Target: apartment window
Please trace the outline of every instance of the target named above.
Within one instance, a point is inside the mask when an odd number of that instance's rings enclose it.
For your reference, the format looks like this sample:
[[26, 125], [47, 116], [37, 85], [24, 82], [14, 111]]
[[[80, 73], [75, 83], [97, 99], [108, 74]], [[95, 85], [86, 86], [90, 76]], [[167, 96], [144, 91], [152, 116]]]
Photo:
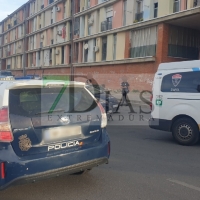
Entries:
[[113, 60], [116, 60], [116, 54], [117, 40], [117, 34], [114, 34], [113, 37]]
[[66, 5], [65, 7], [66, 3], [65, 1], [63, 4], [64, 11], [63, 9], [63, 19], [67, 18], [66, 17]]
[[169, 35], [168, 54], [168, 56], [182, 58], [188, 59], [195, 60], [199, 59], [199, 52], [200, 40], [198, 31], [191, 29], [173, 26], [170, 26]]
[[179, 12], [180, 10], [180, 0], [174, 0], [174, 11], [173, 9], [174, 13], [176, 12]]
[[107, 37], [103, 37], [102, 40], [102, 61], [105, 61], [106, 60], [107, 52]]
[[91, 35], [92, 29], [92, 27], [90, 26], [88, 26], [88, 35]]
[[131, 36], [131, 53], [130, 57], [133, 58], [140, 57], [155, 56], [156, 52], [157, 36], [157, 26], [153, 26], [151, 27], [138, 30], [132, 31]]
[[91, 33], [92, 31], [92, 24], [91, 21], [92, 23], [91, 19], [92, 21], [91, 14], [89, 14], [88, 17], [88, 35], [89, 35], [93, 34]]
[[41, 9], [45, 8], [44, 7], [44, 0], [40, 0]]
[[24, 25], [22, 25], [21, 28], [21, 34], [24, 35], [24, 33], [22, 32], [24, 32], [23, 28], [24, 30]]
[[62, 46], [61, 49], [61, 64], [64, 64], [64, 59], [65, 55], [64, 57], [65, 53], [65, 46]]
[[87, 8], [90, 8], [90, 0], [87, 0]]
[[158, 2], [156, 3], [154, 3], [154, 18], [157, 18], [158, 14]]
[[52, 64], [52, 49], [50, 49], [49, 60], [50, 67]]
[[42, 59], [41, 58], [41, 52], [39, 50], [38, 55], [38, 60]]
[[200, 6], [200, 0], [194, 0], [194, 7]]
[[[84, 46], [84, 62], [88, 62], [88, 47], [87, 50]], [[85, 43], [85, 47], [88, 43], [88, 42], [87, 40]]]
[[123, 8], [124, 6], [124, 11], [123, 22], [123, 26], [127, 25], [126, 24], [126, 20], [127, 8], [127, 0], [124, 1], [124, 5]]
[[79, 50], [78, 46], [79, 48], [79, 43], [75, 43], [75, 61], [73, 62], [77, 63], [78, 61], [78, 57]]
[[105, 20], [107, 21], [102, 22], [101, 25], [101, 31], [105, 31], [113, 29], [112, 28], [112, 21], [113, 17], [109, 17]]
[[94, 48], [93, 54], [94, 62], [96, 62], [96, 49], [94, 49], [99, 47], [96, 46], [96, 39], [94, 39]]
[[137, 12], [135, 16], [135, 20], [139, 21], [143, 20], [143, 8], [142, 10], [143, 5], [143, 1], [142, 0], [140, 1], [136, 1], [137, 5]]
[[49, 0], [49, 4], [53, 3], [55, 1], [53, 0]]
[[71, 55], [72, 51], [71, 53], [72, 49], [70, 44], [69, 47], [69, 63], [72, 63], [72, 57]]
[[74, 35], [75, 35], [79, 36], [80, 22], [80, 18], [75, 18], [74, 31]]
[[136, 1], [137, 5], [137, 13], [140, 13], [142, 10], [142, 1], [139, 0], [138, 2], [138, 0]]
[[70, 39], [72, 39], [72, 22], [70, 22]]

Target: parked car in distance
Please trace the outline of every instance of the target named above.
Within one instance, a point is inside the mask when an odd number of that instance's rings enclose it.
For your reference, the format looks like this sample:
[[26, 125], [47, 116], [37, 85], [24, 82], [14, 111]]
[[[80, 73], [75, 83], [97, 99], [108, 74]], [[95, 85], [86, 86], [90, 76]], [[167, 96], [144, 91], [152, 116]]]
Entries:
[[96, 98], [97, 99], [99, 100], [106, 111], [107, 114], [110, 114], [116, 112], [118, 107], [119, 103], [118, 99], [111, 95], [109, 91], [106, 91], [103, 87], [96, 85], [87, 85], [86, 87]]
[[80, 174], [102, 164], [107, 164], [110, 156], [110, 140], [106, 129], [107, 123], [107, 117], [105, 111], [102, 106], [85, 87], [85, 84], [77, 82], [70, 82], [66, 85], [62, 85], [61, 82], [53, 80], [45, 83], [41, 80], [25, 80], [5, 81], [0, 79], [0, 95], [4, 101], [0, 101], [0, 190], [5, 189], [7, 186], [29, 182], [34, 182], [41, 179], [60, 176], [66, 174]]
[[0, 71], [0, 76], [3, 77], [4, 76], [9, 77], [13, 77], [13, 75], [11, 71]]
[[27, 80], [32, 79], [41, 80], [41, 77], [38, 75], [25, 75], [27, 76], [15, 77], [15, 80]]

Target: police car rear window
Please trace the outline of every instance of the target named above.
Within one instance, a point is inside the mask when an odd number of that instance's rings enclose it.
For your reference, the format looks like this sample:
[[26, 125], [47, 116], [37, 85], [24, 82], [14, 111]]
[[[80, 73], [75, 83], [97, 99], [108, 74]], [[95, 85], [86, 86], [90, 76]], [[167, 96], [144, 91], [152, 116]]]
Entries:
[[163, 77], [161, 88], [161, 91], [164, 92], [173, 92], [192, 93], [199, 93], [200, 91], [200, 72], [184, 72], [180, 73], [172, 73], [167, 75]]
[[51, 113], [52, 114], [58, 112], [58, 111], [78, 113], [87, 112], [95, 108], [96, 107], [96, 103], [89, 93], [83, 88], [78, 88], [72, 89], [68, 88], [63, 91], [62, 92], [62, 88], [41, 88], [43, 89], [37, 88], [32, 88], [28, 89], [22, 89], [10, 90], [9, 97], [9, 103], [10, 113], [18, 115], [28, 116], [32, 116]]

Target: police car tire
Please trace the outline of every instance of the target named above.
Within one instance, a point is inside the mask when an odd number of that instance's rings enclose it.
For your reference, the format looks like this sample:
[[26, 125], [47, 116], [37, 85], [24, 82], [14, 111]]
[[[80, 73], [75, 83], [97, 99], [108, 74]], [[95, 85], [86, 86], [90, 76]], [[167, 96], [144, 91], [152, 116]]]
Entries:
[[[185, 117], [183, 118], [181, 118], [175, 121], [172, 127], [172, 134], [176, 142], [182, 145], [189, 146], [189, 145], [193, 145], [198, 142], [199, 138], [199, 130], [197, 124], [192, 119]], [[181, 138], [180, 133], [179, 135], [180, 131], [181, 128], [185, 128], [189, 130], [190, 130], [190, 137], [187, 139]]]

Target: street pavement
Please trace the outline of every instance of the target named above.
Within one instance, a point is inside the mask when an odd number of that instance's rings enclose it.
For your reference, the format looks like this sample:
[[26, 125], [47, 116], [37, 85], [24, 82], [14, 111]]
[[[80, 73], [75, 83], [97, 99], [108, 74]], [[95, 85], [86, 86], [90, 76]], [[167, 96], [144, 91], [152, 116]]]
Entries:
[[[135, 200], [139, 199], [146, 200], [200, 200], [200, 159], [199, 155], [200, 149], [200, 144], [190, 147], [180, 146], [174, 142], [170, 133], [148, 129], [148, 123], [145, 119], [142, 126], [138, 120], [132, 121], [133, 125], [116, 125], [119, 114], [125, 117], [129, 115], [129, 107], [120, 107], [119, 112], [112, 115], [116, 122], [108, 121], [108, 130], [111, 140], [111, 155], [109, 165], [102, 165], [93, 169], [89, 172], [80, 176], [76, 175], [64, 176], [30, 184], [12, 187], [0, 192], [0, 200], [33, 200], [37, 199], [46, 200], [66, 200], [70, 199], [75, 200]], [[134, 105], [136, 119], [139, 119], [140, 111], [139, 106]], [[149, 114], [147, 114], [143, 117], [148, 120]], [[141, 108], [148, 112], [147, 107]], [[125, 121], [123, 123], [129, 123]]]

